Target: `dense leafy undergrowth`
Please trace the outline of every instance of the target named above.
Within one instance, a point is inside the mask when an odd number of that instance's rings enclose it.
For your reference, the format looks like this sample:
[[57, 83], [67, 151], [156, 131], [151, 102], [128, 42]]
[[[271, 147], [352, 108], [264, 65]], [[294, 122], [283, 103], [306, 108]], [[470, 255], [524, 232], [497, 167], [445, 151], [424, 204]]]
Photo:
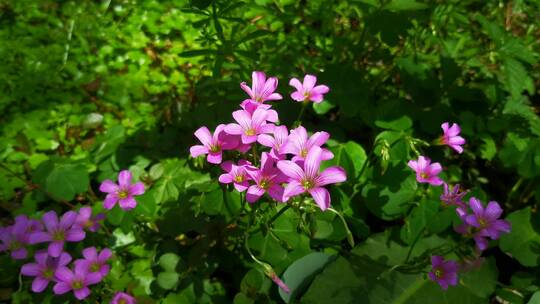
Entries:
[[538, 303], [540, 299], [540, 121], [538, 114], [540, 75], [540, 5], [539, 1], [299, 0], [214, 1], [210, 0], [106, 0], [100, 1], [0, 0], [0, 227], [0, 302], [22, 303], [92, 303], [254, 303]]

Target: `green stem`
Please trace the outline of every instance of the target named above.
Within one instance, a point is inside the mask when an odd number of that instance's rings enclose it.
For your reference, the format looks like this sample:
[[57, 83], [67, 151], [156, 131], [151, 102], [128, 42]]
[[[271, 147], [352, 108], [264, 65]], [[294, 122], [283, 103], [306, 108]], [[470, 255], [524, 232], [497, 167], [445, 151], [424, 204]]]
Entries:
[[302, 122], [301, 120], [307, 106], [309, 102], [308, 101], [304, 101], [303, 103], [302, 101], [302, 106], [298, 116], [296, 120], [295, 121], [295, 125], [296, 127], [300, 126]]
[[349, 243], [349, 244], [353, 249], [355, 246], [355, 244], [353, 235], [349, 228], [347, 223], [344, 217], [336, 210], [330, 207], [330, 208], [326, 209], [337, 215], [341, 220], [343, 224], [347, 234], [347, 239]]
[[409, 261], [410, 257], [415, 246], [419, 240], [420, 238], [423, 234], [425, 230], [425, 226], [418, 234], [414, 240], [412, 245], [410, 247], [406, 257], [405, 262], [406, 264]]
[[267, 226], [269, 226], [276, 220], [292, 206], [288, 204], [282, 208], [267, 222]]

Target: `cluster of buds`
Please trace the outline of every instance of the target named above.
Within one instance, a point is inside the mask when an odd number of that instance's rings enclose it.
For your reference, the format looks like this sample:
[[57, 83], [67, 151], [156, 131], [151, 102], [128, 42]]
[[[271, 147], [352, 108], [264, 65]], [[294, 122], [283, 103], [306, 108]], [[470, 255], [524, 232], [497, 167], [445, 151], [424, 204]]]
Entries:
[[[265, 73], [256, 71], [252, 75], [252, 87], [247, 86], [243, 81], [240, 86], [250, 96], [240, 104], [241, 109], [233, 112], [234, 123], [219, 124], [213, 133], [205, 126], [199, 128], [194, 134], [202, 144], [190, 147], [191, 157], [205, 155], [208, 162], [212, 164], [220, 164], [224, 172], [219, 178], [219, 183], [232, 184], [237, 191], [246, 193], [246, 200], [253, 204], [266, 194], [276, 202], [286, 202], [292, 197], [308, 193], [322, 210], [329, 208], [331, 202], [330, 195], [325, 186], [346, 181], [346, 174], [342, 168], [335, 166], [320, 170], [322, 161], [332, 159], [334, 155], [322, 146], [328, 141], [330, 135], [326, 132], [315, 132], [310, 136], [304, 126], [299, 126], [289, 131], [287, 127], [278, 124], [279, 119], [278, 114], [267, 101], [281, 100], [282, 96], [275, 92], [279, 80], [275, 77], [266, 77]], [[329, 88], [324, 85], [316, 85], [316, 76], [306, 75], [302, 84], [297, 78], [291, 79], [290, 84], [297, 90], [290, 95], [293, 100], [306, 103], [310, 101], [317, 103], [322, 101]], [[223, 160], [223, 152], [235, 150], [244, 156], [252, 149], [252, 161], [243, 158], [236, 162]], [[263, 150], [260, 154], [255, 152]], [[257, 165], [256, 160], [261, 160]]]
[[[475, 240], [477, 248], [480, 252], [488, 248], [488, 238], [495, 240], [499, 238], [501, 234], [510, 232], [511, 227], [509, 222], [499, 219], [503, 211], [498, 202], [492, 201], [484, 208], [480, 200], [474, 197], [470, 198], [467, 205], [463, 200], [464, 196], [469, 192], [462, 190], [459, 184], [452, 186], [446, 183], [438, 176], [442, 171], [442, 167], [440, 163], [431, 163], [430, 159], [424, 156], [419, 156], [418, 160], [412, 160], [408, 162], [408, 166], [416, 172], [416, 178], [419, 183], [425, 183], [435, 186], [443, 185], [443, 193], [440, 197], [442, 203], [446, 206], [455, 206], [457, 214], [464, 223], [455, 228], [458, 233]], [[445, 291], [449, 285], [457, 285], [458, 281], [458, 263], [454, 261], [445, 261], [443, 257], [439, 256], [432, 256], [432, 270], [429, 274], [429, 278], [439, 284]], [[462, 146], [467, 142], [460, 135], [461, 130], [458, 124], [445, 122], [441, 126], [443, 133], [437, 142], [440, 145], [446, 145], [460, 154], [464, 151]]]

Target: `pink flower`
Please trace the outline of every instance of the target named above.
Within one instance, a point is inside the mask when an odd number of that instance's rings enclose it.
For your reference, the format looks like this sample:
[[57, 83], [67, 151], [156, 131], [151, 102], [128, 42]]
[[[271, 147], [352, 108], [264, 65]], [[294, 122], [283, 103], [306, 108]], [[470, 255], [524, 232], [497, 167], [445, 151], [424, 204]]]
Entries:
[[274, 273], [272, 273], [272, 274], [270, 277], [274, 283], [280, 287], [285, 293], [290, 293], [290, 290], [288, 286]]
[[59, 257], [63, 251], [65, 242], [78, 242], [84, 239], [86, 235], [84, 231], [81, 227], [74, 224], [77, 217], [77, 213], [73, 211], [69, 211], [63, 214], [60, 221], [55, 211], [46, 212], [42, 217], [42, 221], [47, 231], [40, 231], [32, 233], [29, 237], [30, 244], [34, 244], [46, 242], [50, 242], [48, 248], [48, 254], [53, 257]]
[[342, 182], [346, 180], [346, 176], [345, 171], [341, 168], [336, 166], [330, 167], [319, 173], [320, 165], [322, 159], [323, 150], [317, 146], [313, 146], [307, 154], [302, 168], [293, 161], [283, 160], [278, 162], [277, 166], [282, 172], [290, 178], [290, 180], [284, 191], [284, 200], [286, 201], [291, 197], [307, 192], [311, 195], [319, 207], [323, 211], [329, 207], [331, 202], [330, 194], [324, 187], [325, 185]]
[[102, 192], [108, 193], [104, 201], [104, 209], [112, 209], [117, 202], [118, 202], [121, 208], [125, 210], [129, 210], [136, 207], [137, 203], [133, 196], [143, 195], [145, 191], [145, 186], [141, 181], [131, 185], [132, 175], [129, 170], [122, 170], [118, 176], [118, 184], [116, 184], [110, 180], [105, 180], [100, 186], [99, 190]]
[[457, 262], [450, 260], [446, 262], [442, 256], [431, 256], [432, 267], [432, 271], [428, 275], [431, 280], [439, 284], [443, 290], [447, 290], [449, 285], [454, 286], [458, 284], [458, 276], [457, 274], [458, 270], [458, 266]]
[[267, 111], [267, 115], [266, 119], [267, 121], [275, 123], [275, 122], [279, 121], [279, 119], [277, 111], [271, 109], [271, 105], [267, 104], [255, 103], [244, 103], [240, 105], [242, 106], [241, 107], [252, 115], [258, 108], [260, 108]]
[[281, 100], [282, 96], [278, 93], [274, 93], [277, 87], [278, 83], [278, 79], [275, 77], [269, 77], [267, 80], [266, 78], [265, 72], [255, 71], [252, 74], [252, 88], [248, 87], [245, 82], [241, 82], [240, 86], [249, 96], [250, 98], [245, 100], [241, 105], [245, 105], [248, 103], [262, 103], [266, 101]]
[[104, 220], [106, 216], [102, 213], [92, 216], [92, 209], [89, 207], [82, 207], [79, 211], [75, 224], [84, 229], [94, 232], [98, 231], [100, 227], [100, 222]]
[[452, 187], [446, 183], [444, 183], [443, 186], [443, 194], [441, 194], [440, 198], [443, 203], [447, 206], [451, 206], [453, 205], [458, 207], [462, 209], [458, 210], [458, 214], [462, 211], [460, 210], [466, 209], [466, 205], [463, 201], [463, 197], [469, 192], [467, 191], [461, 191], [460, 186], [461, 185], [457, 184], [456, 185]]
[[267, 124], [268, 111], [262, 108], [258, 108], [251, 114], [245, 110], [238, 110], [233, 112], [233, 116], [237, 123], [233, 123], [229, 124], [224, 128], [226, 132], [232, 135], [241, 135], [241, 142], [244, 144], [250, 144], [256, 142], [259, 134], [268, 133], [272, 132], [274, 128], [274, 124]]
[[428, 183], [432, 185], [439, 186], [444, 182], [437, 176], [442, 170], [440, 163], [435, 163], [431, 164], [431, 162], [429, 158], [420, 155], [417, 161], [411, 160], [408, 162], [408, 166], [416, 172], [416, 178], [419, 183]]
[[70, 255], [66, 252], [62, 252], [59, 257], [52, 257], [48, 255], [47, 251], [38, 251], [35, 255], [35, 259], [36, 263], [28, 263], [22, 266], [21, 271], [22, 275], [35, 277], [32, 283], [32, 287], [31, 288], [34, 293], [39, 293], [45, 290], [50, 282], [55, 281], [55, 273], [57, 268], [66, 266], [72, 259]]
[[250, 165], [250, 162], [244, 160], [240, 160], [236, 166], [232, 161], [227, 161], [222, 164], [221, 168], [227, 172], [227, 173], [220, 175], [219, 180], [220, 183], [227, 184], [233, 183], [235, 188], [238, 192], [242, 192], [246, 190], [249, 185], [248, 181], [250, 178], [246, 171], [246, 167]]
[[25, 247], [29, 242], [29, 238], [32, 233], [43, 230], [41, 222], [29, 218], [25, 215], [20, 215], [15, 218], [15, 223], [11, 226], [0, 228], [0, 251], [10, 251], [12, 259], [25, 259], [27, 256], [27, 250]]
[[88, 286], [96, 284], [101, 281], [101, 274], [89, 272], [84, 265], [79, 263], [80, 264], [75, 264], [74, 271], [73, 271], [66, 267], [59, 267], [56, 272], [55, 276], [58, 282], [54, 286], [53, 290], [55, 294], [64, 294], [72, 290], [77, 299], [82, 300], [89, 296], [91, 292]]
[[441, 126], [444, 132], [440, 140], [442, 144], [447, 145], [456, 151], [461, 154], [463, 151], [462, 145], [466, 143], [465, 139], [459, 135], [461, 130], [458, 124], [454, 123], [449, 127], [449, 122], [444, 122]]
[[207, 127], [204, 126], [198, 129], [194, 134], [200, 141], [203, 145], [195, 145], [190, 148], [190, 153], [192, 157], [197, 157], [204, 154], [208, 154], [207, 159], [208, 162], [214, 164], [220, 164], [222, 161], [222, 150], [232, 150], [237, 148], [239, 142], [238, 138], [231, 136], [224, 132], [225, 124], [221, 124], [216, 127], [213, 136], [210, 132]]
[[290, 80], [289, 85], [293, 86], [297, 91], [292, 93], [291, 96], [292, 99], [298, 102], [308, 101], [310, 100], [316, 103], [322, 102], [324, 97], [323, 95], [329, 92], [329, 87], [325, 85], [321, 85], [315, 86], [317, 80], [316, 76], [307, 74], [304, 78], [303, 83], [300, 83], [299, 79], [293, 78]]
[[[330, 134], [324, 131], [320, 132], [316, 132], [309, 138], [306, 130], [303, 126], [299, 126], [298, 128], [291, 130], [290, 134], [287, 139], [286, 142], [281, 145], [280, 153], [284, 153], [291, 154], [295, 155], [292, 160], [295, 161], [303, 160], [311, 149], [311, 148], [316, 146], [320, 147], [328, 141]], [[334, 157], [333, 153], [328, 150], [323, 148], [321, 156], [322, 160], [326, 160], [331, 159]]]
[[273, 132], [273, 136], [268, 134], [260, 134], [257, 140], [261, 145], [272, 148], [269, 155], [276, 159], [284, 159], [284, 155], [281, 151], [282, 149], [282, 145], [287, 141], [289, 134], [286, 126], [276, 126]]
[[135, 298], [128, 294], [123, 292], [117, 292], [114, 296], [110, 303], [111, 304], [136, 304], [136, 302]]
[[275, 200], [279, 202], [283, 202], [283, 192], [284, 190], [281, 184], [287, 181], [287, 177], [283, 175], [281, 171], [274, 166], [275, 160], [269, 156], [269, 153], [263, 152], [261, 156], [261, 169], [255, 168], [248, 168], [247, 173], [256, 184], [249, 186], [246, 196], [248, 202], [253, 203], [260, 199], [261, 196], [267, 193]]
[[84, 259], [79, 259], [74, 262], [76, 264], [81, 264], [81, 267], [86, 267], [86, 270], [91, 273], [97, 273], [103, 278], [109, 273], [110, 267], [107, 263], [110, 258], [111, 258], [112, 254], [111, 250], [108, 248], [104, 248], [99, 254], [95, 247], [87, 247], [82, 252]]

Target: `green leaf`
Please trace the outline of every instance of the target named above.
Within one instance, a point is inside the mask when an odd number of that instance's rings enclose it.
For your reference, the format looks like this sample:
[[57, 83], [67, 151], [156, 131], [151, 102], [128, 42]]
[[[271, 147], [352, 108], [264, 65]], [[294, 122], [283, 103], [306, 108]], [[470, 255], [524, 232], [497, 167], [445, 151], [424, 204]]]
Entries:
[[281, 297], [286, 303], [290, 303], [294, 299], [309, 285], [314, 277], [332, 260], [332, 256], [326, 254], [321, 252], [314, 252], [299, 259], [292, 263], [287, 269], [282, 276], [285, 283], [290, 289], [290, 293], [286, 293], [281, 289], [278, 290]]
[[413, 124], [412, 120], [407, 116], [403, 116], [398, 119], [393, 120], [389, 121], [383, 121], [379, 120], [375, 121], [375, 125], [381, 128], [391, 130], [399, 131], [403, 131], [407, 130], [411, 128]]
[[384, 6], [384, 9], [392, 11], [398, 11], [417, 10], [425, 9], [428, 7], [426, 4], [418, 2], [414, 0], [392, 0], [390, 3]]
[[89, 175], [86, 167], [79, 163], [70, 161], [70, 160], [58, 158], [52, 158], [49, 160], [40, 164], [34, 173], [33, 177], [33, 181], [42, 187], [41, 189], [45, 191], [57, 200], [69, 201], [75, 198], [76, 194], [87, 191], [89, 186]]
[[319, 103], [313, 103], [313, 108], [315, 112], [319, 115], [323, 115], [327, 113], [336, 106], [325, 99], [323, 102]]
[[162, 255], [159, 259], [159, 264], [164, 270], [169, 271], [174, 271], [176, 268], [180, 260], [180, 258], [177, 254], [173, 253], [167, 253]]
[[533, 214], [531, 208], [527, 206], [527, 208], [513, 212], [506, 218], [510, 222], [512, 228], [510, 233], [502, 235], [500, 242], [500, 248], [507, 253], [519, 261], [522, 265], [531, 267], [540, 265], [540, 224], [537, 214]]
[[535, 292], [527, 304], [539, 304], [540, 302], [540, 291], [536, 291], [538, 292]]
[[181, 52], [179, 55], [181, 57], [193, 57], [209, 55], [214, 55], [216, 54], [216, 50], [208, 49], [202, 49], [200, 50], [194, 50]]
[[534, 91], [534, 83], [524, 66], [517, 60], [507, 57], [503, 63], [504, 81], [502, 81], [506, 88], [509, 93], [511, 94], [512, 98], [516, 98], [521, 95], [522, 91], [526, 90], [532, 95]]
[[334, 166], [340, 166], [344, 168], [347, 174], [347, 181], [355, 182], [366, 161], [367, 161], [367, 156], [364, 149], [357, 143], [352, 141], [348, 141], [347, 143], [337, 145], [329, 148], [334, 154], [334, 159], [327, 161], [324, 165], [325, 167]]
[[166, 290], [174, 289], [178, 283], [179, 279], [179, 277], [178, 273], [174, 272], [170, 272], [166, 271], [168, 272], [160, 272], [157, 277], [157, 282], [160, 287]]

